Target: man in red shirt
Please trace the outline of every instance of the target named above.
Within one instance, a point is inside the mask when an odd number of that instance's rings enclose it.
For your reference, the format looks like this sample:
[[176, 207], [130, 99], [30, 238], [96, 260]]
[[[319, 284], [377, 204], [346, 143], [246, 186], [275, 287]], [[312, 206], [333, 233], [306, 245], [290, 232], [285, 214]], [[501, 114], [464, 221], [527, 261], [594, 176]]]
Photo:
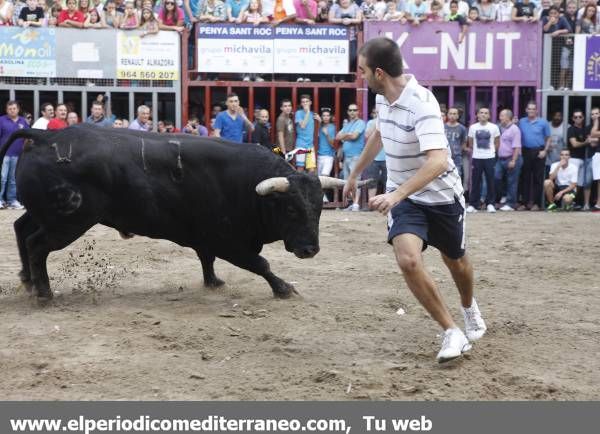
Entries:
[[58, 20], [58, 27], [79, 28], [83, 28], [85, 20], [84, 14], [77, 9], [77, 0], [67, 0], [66, 4], [67, 6], [67, 10], [62, 10], [59, 15]]
[[50, 120], [48, 124], [48, 130], [57, 130], [67, 128], [68, 125], [66, 120], [68, 112], [67, 106], [64, 104], [58, 104], [55, 111], [56, 117]]

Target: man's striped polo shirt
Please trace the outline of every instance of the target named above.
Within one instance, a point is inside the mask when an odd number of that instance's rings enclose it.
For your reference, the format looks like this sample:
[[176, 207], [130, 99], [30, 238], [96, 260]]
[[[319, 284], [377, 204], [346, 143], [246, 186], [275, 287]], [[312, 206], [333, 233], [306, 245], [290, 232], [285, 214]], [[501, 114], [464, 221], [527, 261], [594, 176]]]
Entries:
[[451, 152], [445, 133], [439, 105], [433, 94], [427, 89], [419, 85], [414, 76], [406, 74], [407, 84], [397, 100], [391, 104], [383, 95], [376, 95], [377, 121], [377, 128], [380, 132], [386, 156], [386, 163], [388, 174], [387, 191], [392, 191], [412, 177], [426, 162], [426, 151], [436, 149], [448, 149], [448, 165], [446, 171], [422, 189], [408, 197], [416, 203], [427, 205], [453, 204], [456, 197], [464, 208], [463, 188], [459, 174], [453, 162]]

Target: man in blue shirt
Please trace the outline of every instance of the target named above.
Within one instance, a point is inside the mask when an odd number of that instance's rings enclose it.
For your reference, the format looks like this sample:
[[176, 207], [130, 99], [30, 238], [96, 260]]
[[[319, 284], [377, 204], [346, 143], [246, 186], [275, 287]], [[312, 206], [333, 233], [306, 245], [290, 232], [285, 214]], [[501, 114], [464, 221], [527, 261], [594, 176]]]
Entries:
[[550, 126], [548, 122], [538, 116], [537, 104], [534, 102], [528, 102], [526, 109], [527, 117], [521, 118], [519, 122], [522, 138], [522, 142], [523, 164], [521, 174], [521, 185], [522, 203], [517, 210], [527, 210], [536, 211], [541, 209], [542, 192], [544, 179], [545, 162], [548, 150], [551, 143], [551, 135]]
[[[364, 121], [358, 117], [358, 106], [353, 103], [348, 106], [348, 121], [336, 136], [336, 139], [342, 141], [344, 158], [343, 169], [343, 173], [344, 179], [348, 179], [348, 177], [356, 165], [365, 146], [365, 133], [366, 125]], [[360, 197], [360, 189], [358, 189], [355, 195], [351, 197], [352, 203], [347, 209], [351, 211], [359, 211], [358, 197]]]
[[244, 124], [246, 126], [249, 132], [254, 130], [254, 125], [249, 121], [239, 103], [239, 98], [237, 94], [232, 93], [227, 96], [226, 104], [227, 110], [218, 114], [215, 120], [213, 135], [221, 138], [240, 143], [244, 142], [243, 141]]
[[[15, 173], [18, 160], [22, 152], [24, 141], [22, 138], [13, 142], [6, 152], [2, 162], [1, 178], [0, 197], [0, 209], [7, 207], [11, 209], [24, 209], [17, 199], [17, 193]], [[12, 134], [21, 129], [26, 129], [30, 127], [25, 119], [19, 115], [20, 106], [18, 102], [9, 100], [6, 104], [6, 115], [0, 117], [0, 146], [4, 145]], [[6, 202], [4, 202], [4, 196], [6, 192]]]
[[306, 170], [311, 173], [314, 173], [316, 168], [316, 160], [314, 154], [314, 141], [315, 121], [320, 123], [321, 119], [319, 115], [311, 111], [312, 102], [309, 95], [304, 94], [300, 96], [300, 104], [301, 108], [295, 113], [296, 139], [296, 148], [304, 149], [313, 151], [306, 154], [296, 154], [296, 166], [298, 171], [302, 171]]
[[94, 124], [98, 126], [111, 128], [113, 123], [108, 119], [105, 116], [104, 106], [102, 102], [98, 101], [93, 101], [91, 108], [91, 115], [86, 119], [86, 123]]

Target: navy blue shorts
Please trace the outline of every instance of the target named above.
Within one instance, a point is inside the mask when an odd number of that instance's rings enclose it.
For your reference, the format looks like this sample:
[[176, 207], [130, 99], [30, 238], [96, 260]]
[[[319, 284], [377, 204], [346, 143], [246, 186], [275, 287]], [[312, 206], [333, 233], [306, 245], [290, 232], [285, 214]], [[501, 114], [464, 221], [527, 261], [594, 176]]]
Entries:
[[388, 216], [388, 241], [391, 245], [393, 240], [396, 236], [406, 233], [414, 234], [423, 240], [423, 251], [430, 244], [452, 259], [458, 259], [464, 256], [465, 252], [465, 210], [458, 200], [454, 204], [430, 206], [418, 204], [409, 199], [405, 199], [393, 208]]

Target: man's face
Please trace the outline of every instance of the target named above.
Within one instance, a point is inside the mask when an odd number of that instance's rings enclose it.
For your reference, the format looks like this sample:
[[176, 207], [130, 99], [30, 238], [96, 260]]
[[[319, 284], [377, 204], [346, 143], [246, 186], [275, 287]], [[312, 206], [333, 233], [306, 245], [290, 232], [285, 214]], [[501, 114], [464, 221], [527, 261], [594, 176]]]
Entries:
[[42, 111], [42, 115], [46, 118], [49, 119], [53, 117], [54, 117], [54, 107], [50, 105], [47, 105], [44, 111]]
[[[361, 76], [367, 83], [369, 88], [375, 93], [383, 93], [383, 86], [381, 82], [382, 72], [378, 70], [374, 71], [367, 66], [365, 57], [361, 55], [358, 59], [358, 70]], [[376, 76], [380, 76], [379, 78]]]
[[27, 2], [26, 2], [30, 10], [32, 10], [36, 8], [38, 3], [37, 0], [27, 0]]
[[584, 120], [583, 113], [581, 112], [574, 112], [572, 117], [574, 124], [579, 125], [583, 124], [583, 118]]
[[506, 125], [507, 124], [511, 121], [511, 118], [506, 110], [502, 110], [499, 115], [499, 119], [501, 123]]
[[569, 163], [570, 156], [570, 152], [567, 150], [563, 150], [560, 154], [560, 163], [562, 167], [567, 167]]
[[559, 14], [556, 10], [553, 9], [548, 12], [549, 19], [550, 18], [557, 19]]
[[97, 105], [93, 104], [95, 105], [92, 105], [91, 112], [93, 118], [98, 119], [103, 116], [103, 114], [104, 110], [102, 106]]
[[67, 114], [67, 108], [63, 105], [59, 105], [61, 106], [57, 106], [56, 111], [56, 116], [57, 118], [62, 120], [66, 120]]
[[448, 110], [447, 115], [447, 117], [448, 121], [453, 123], [458, 121], [459, 117], [459, 114], [457, 109], [451, 108], [453, 109]]
[[67, 116], [67, 121], [68, 125], [74, 125], [78, 123], [78, 117], [76, 113], [72, 112], [69, 112]]
[[489, 110], [484, 108], [483, 108], [479, 110], [477, 115], [479, 123], [480, 122], [486, 122], [489, 120], [490, 116]]
[[555, 112], [553, 115], [552, 119], [553, 123], [554, 123], [557, 125], [561, 123], [562, 123], [562, 112]]
[[214, 117], [219, 113], [220, 113], [222, 109], [220, 105], [214, 105], [212, 109], [212, 117]]
[[551, 3], [551, 1], [549, 0], [542, 0], [541, 3], [543, 9], [546, 9], [550, 7]]
[[572, 3], [569, 3], [566, 8], [566, 10], [567, 14], [571, 15], [575, 15], [577, 8], [576, 4]]
[[350, 120], [354, 120], [358, 118], [358, 106], [353, 104], [348, 107], [348, 116]]
[[148, 122], [150, 118], [150, 110], [148, 109], [144, 109], [140, 111], [139, 110], [138, 115], [139, 119], [144, 123]]
[[283, 102], [281, 106], [281, 110], [284, 114], [288, 115], [290, 114], [292, 110], [292, 106], [291, 102]]
[[237, 112], [239, 108], [239, 99], [236, 95], [235, 97], [229, 97], [226, 102], [227, 107], [230, 112]]
[[526, 114], [527, 112], [528, 117], [533, 118], [537, 117], [537, 106], [533, 104], [529, 104], [526, 109]]
[[14, 119], [18, 116], [19, 110], [19, 106], [16, 104], [11, 104], [6, 108], [6, 112], [9, 117], [13, 119]]
[[309, 111], [312, 103], [310, 99], [306, 98], [302, 98], [300, 102], [301, 107], [305, 110]]
[[269, 114], [267, 110], [260, 110], [259, 117], [258, 116], [259, 121], [263, 124], [267, 124], [267, 123], [269, 120]]

